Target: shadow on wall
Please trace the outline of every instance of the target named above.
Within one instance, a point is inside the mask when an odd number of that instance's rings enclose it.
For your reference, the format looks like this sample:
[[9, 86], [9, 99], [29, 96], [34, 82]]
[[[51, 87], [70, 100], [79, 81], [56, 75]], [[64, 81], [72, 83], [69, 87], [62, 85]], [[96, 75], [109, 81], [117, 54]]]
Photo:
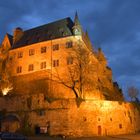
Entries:
[[4, 117], [1, 121], [1, 131], [8, 132], [15, 132], [20, 129], [20, 122], [18, 118], [14, 115], [6, 115], [8, 116], [4, 116]]

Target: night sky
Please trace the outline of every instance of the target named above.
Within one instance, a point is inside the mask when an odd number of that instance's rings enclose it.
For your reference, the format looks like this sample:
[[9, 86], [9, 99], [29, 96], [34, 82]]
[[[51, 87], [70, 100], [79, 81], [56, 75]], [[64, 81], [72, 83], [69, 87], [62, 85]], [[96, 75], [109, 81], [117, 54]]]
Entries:
[[71, 17], [73, 20], [76, 10], [77, 10], [81, 24], [84, 30], [88, 30], [92, 43], [95, 48], [101, 47], [108, 61], [108, 65], [112, 68], [114, 81], [117, 81], [122, 89], [127, 100], [129, 100], [126, 94], [126, 90], [128, 86], [136, 86], [140, 91], [140, 0], [0, 0], [0, 41], [2, 40], [6, 32], [12, 34], [13, 29], [17, 27], [21, 27], [25, 30], [51, 22], [67, 17]]

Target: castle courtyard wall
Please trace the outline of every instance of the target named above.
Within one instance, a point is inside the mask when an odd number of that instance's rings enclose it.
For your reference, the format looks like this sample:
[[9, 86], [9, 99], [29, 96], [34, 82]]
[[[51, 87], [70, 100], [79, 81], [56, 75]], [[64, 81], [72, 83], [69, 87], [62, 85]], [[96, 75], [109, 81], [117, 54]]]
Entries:
[[0, 98], [0, 105], [1, 111], [6, 109], [6, 114], [13, 114], [17, 116], [21, 123], [26, 114], [28, 117], [28, 124], [34, 132], [35, 126], [44, 127], [48, 127], [49, 135], [55, 135], [78, 136], [82, 136], [105, 135], [109, 135], [126, 134], [135, 133], [140, 131], [140, 111], [134, 104], [127, 102], [108, 101], [98, 100], [87, 100], [83, 101], [79, 100], [77, 101], [74, 99], [53, 99], [49, 100], [45, 98], [44, 94], [37, 94], [33, 96], [30, 95], [13, 97], [8, 97]]

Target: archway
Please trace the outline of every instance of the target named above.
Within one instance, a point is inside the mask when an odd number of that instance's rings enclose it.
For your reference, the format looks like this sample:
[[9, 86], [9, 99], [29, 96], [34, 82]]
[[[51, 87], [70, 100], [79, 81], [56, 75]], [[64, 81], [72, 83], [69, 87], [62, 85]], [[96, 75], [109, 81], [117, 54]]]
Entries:
[[7, 115], [2, 119], [1, 124], [1, 131], [12, 132], [16, 132], [20, 127], [20, 122], [18, 118], [16, 118], [18, 117], [12, 114], [8, 114], [10, 115]]
[[102, 133], [102, 129], [100, 125], [98, 127], [98, 135], [100, 136]]

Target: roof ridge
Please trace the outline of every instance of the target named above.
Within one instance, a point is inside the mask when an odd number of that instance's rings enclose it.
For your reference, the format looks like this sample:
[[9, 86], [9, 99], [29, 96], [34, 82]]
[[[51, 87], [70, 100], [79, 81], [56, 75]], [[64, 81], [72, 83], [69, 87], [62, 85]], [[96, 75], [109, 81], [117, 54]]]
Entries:
[[52, 22], [46, 23], [48, 24], [43, 24], [39, 26], [28, 29], [23, 31], [23, 32], [27, 32], [35, 29], [45, 27], [43, 26], [48, 26], [54, 24], [58, 22], [65, 21], [63, 20], [70, 19], [71, 21], [73, 20], [69, 17], [65, 17], [67, 18], [60, 19]]

